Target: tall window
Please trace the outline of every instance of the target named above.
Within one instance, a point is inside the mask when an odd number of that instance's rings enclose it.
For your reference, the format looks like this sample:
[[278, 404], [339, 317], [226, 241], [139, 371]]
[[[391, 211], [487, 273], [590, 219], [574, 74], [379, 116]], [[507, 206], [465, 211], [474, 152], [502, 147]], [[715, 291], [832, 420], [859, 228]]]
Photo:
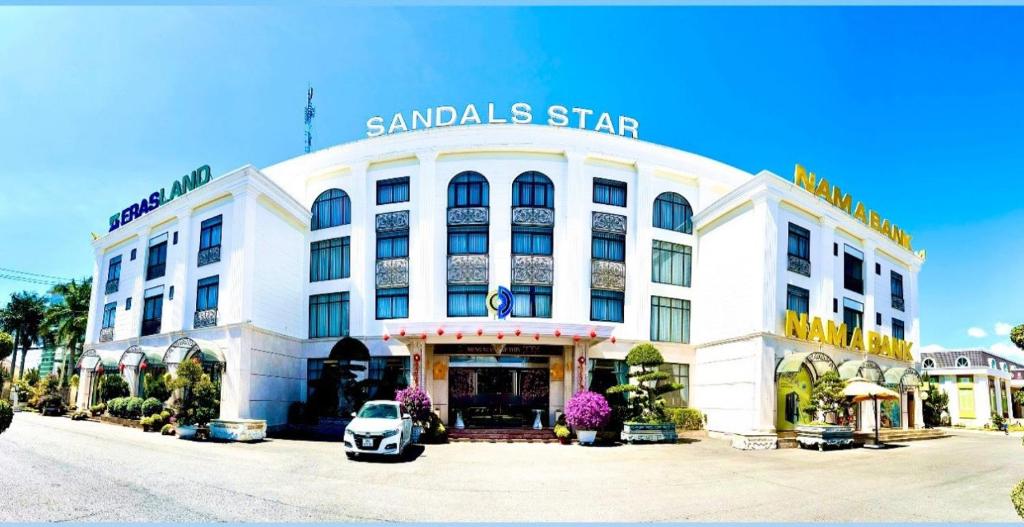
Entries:
[[625, 207], [626, 203], [627, 186], [625, 182], [598, 178], [593, 179], [593, 203]]
[[862, 252], [847, 245], [844, 254], [844, 287], [848, 290], [860, 294], [864, 294], [864, 266], [863, 264], [864, 256]]
[[151, 280], [165, 276], [166, 267], [167, 249], [167, 244], [168, 235], [165, 233], [151, 240], [147, 260], [146, 280]]
[[680, 390], [669, 392], [663, 395], [667, 407], [684, 407], [688, 406], [689, 370], [689, 364], [665, 363], [659, 367], [659, 370], [669, 374], [669, 382], [677, 383], [683, 385]]
[[809, 290], [793, 285], [787, 285], [787, 309], [798, 313], [809, 314]]
[[529, 171], [520, 175], [514, 180], [512, 188], [512, 207], [520, 207], [554, 208], [554, 188], [550, 179], [542, 173], [534, 171]]
[[448, 230], [448, 254], [452, 255], [465, 254], [487, 254], [488, 250], [488, 246], [489, 234], [487, 225], [473, 225], [471, 226], [451, 226]]
[[900, 340], [905, 340], [905, 329], [904, 322], [901, 320], [893, 318], [892, 321], [892, 338]]
[[659, 195], [654, 201], [653, 224], [654, 228], [660, 228], [688, 234], [692, 234], [692, 219], [693, 211], [688, 201], [678, 193], [666, 192]]
[[551, 286], [541, 286], [513, 285], [511, 290], [515, 297], [512, 316], [517, 317], [540, 318], [551, 318], [552, 290]]
[[351, 224], [351, 202], [347, 193], [339, 189], [329, 189], [318, 196], [314, 202], [312, 208], [311, 231], [343, 225]]
[[687, 300], [656, 296], [651, 296], [651, 312], [650, 337], [652, 341], [688, 343], [690, 330], [690, 301]]
[[200, 266], [215, 262], [220, 260], [220, 253], [222, 233], [222, 214], [202, 221], [201, 226], [199, 252], [198, 265]]
[[110, 260], [108, 268], [108, 274], [105, 289], [106, 294], [117, 292], [119, 285], [119, 280], [121, 269], [122, 256], [118, 255]]
[[487, 290], [487, 285], [459, 285], [449, 284], [447, 296], [447, 313], [449, 317], [462, 317], [487, 316], [486, 302]]
[[378, 205], [402, 202], [407, 202], [410, 198], [409, 177], [400, 177], [398, 178], [387, 179], [377, 181], [377, 196], [376, 201]]
[[625, 237], [620, 234], [600, 232], [592, 232], [592, 258], [606, 260], [621, 262], [625, 261]]
[[408, 235], [408, 231], [403, 231], [399, 233], [382, 233], [377, 235], [376, 258], [381, 259], [399, 258], [408, 256], [409, 242]]
[[593, 289], [591, 291], [591, 320], [596, 321], [623, 322], [624, 318], [624, 292]]
[[847, 328], [847, 340], [851, 339], [855, 328], [859, 328], [863, 327], [863, 318], [864, 308], [862, 303], [844, 297], [843, 302], [843, 321]]
[[409, 291], [407, 287], [404, 288], [378, 288], [376, 291], [376, 319], [388, 319], [407, 318], [409, 305]]
[[479, 207], [488, 206], [489, 202], [489, 188], [487, 180], [480, 174], [475, 172], [463, 172], [453, 178], [448, 187], [448, 207]]
[[652, 250], [652, 282], [691, 287], [691, 272], [692, 250], [690, 246], [662, 241], [654, 240]]
[[113, 328], [115, 323], [117, 303], [115, 302], [105, 304], [104, 309], [102, 321], [102, 328], [104, 329]]
[[348, 336], [349, 332], [349, 292], [344, 292], [310, 295], [309, 312], [309, 338], [336, 337]]
[[219, 275], [209, 277], [198, 280], [197, 291], [196, 311], [204, 311], [218, 309], [219, 293]]
[[901, 274], [895, 271], [891, 271], [890, 281], [891, 291], [891, 304], [893, 308], [902, 311], [905, 309], [903, 278]]
[[810, 277], [810, 230], [795, 224], [789, 223], [787, 268], [790, 271]]
[[350, 276], [350, 237], [341, 237], [310, 243], [310, 281], [313, 282], [346, 278]]
[[523, 255], [553, 255], [553, 238], [552, 229], [548, 227], [531, 227], [514, 225], [512, 232], [512, 254]]
[[163, 291], [162, 286], [151, 292], [147, 292], [144, 301], [144, 307], [141, 336], [151, 335], [160, 333], [162, 316]]

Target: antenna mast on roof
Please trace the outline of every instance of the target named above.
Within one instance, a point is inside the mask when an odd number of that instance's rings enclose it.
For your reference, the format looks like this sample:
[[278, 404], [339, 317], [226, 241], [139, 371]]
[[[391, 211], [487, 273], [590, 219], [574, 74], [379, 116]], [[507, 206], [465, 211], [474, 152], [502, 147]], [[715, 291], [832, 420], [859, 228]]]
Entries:
[[314, 92], [312, 87], [309, 85], [307, 93], [307, 103], [305, 107], [304, 117], [305, 127], [305, 140], [304, 149], [305, 153], [309, 153], [311, 149], [312, 137], [312, 121], [315, 116], [315, 108], [312, 102]]

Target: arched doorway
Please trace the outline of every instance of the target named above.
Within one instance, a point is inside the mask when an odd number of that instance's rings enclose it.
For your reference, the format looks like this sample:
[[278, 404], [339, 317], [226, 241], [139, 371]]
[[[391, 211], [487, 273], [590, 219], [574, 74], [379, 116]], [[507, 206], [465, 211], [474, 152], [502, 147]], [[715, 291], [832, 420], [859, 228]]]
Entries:
[[309, 392], [307, 400], [310, 410], [317, 416], [330, 418], [347, 417], [371, 397], [371, 382], [369, 376], [370, 356], [368, 348], [359, 340], [349, 337], [344, 337], [333, 346], [328, 358], [309, 361]]
[[836, 371], [835, 363], [827, 354], [820, 352], [803, 352], [786, 354], [776, 368], [777, 379], [776, 388], [777, 405], [776, 418], [776, 429], [780, 431], [796, 430], [797, 425], [810, 422], [811, 418], [805, 411], [811, 399], [814, 382], [828, 371]]

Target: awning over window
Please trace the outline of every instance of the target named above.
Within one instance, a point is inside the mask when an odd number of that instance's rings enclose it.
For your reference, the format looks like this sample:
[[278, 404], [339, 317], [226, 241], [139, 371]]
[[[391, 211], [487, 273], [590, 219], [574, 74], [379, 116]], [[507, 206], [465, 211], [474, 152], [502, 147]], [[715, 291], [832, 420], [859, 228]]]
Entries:
[[847, 380], [859, 377], [870, 382], [877, 384], [883, 382], [883, 373], [878, 364], [870, 360], [849, 360], [839, 365], [838, 370], [841, 378]]
[[148, 367], [159, 367], [164, 365], [163, 360], [163, 353], [161, 348], [146, 346], [146, 347], [134, 345], [125, 350], [120, 359], [119, 364], [125, 367], [134, 368], [138, 368], [144, 359]]
[[820, 352], [801, 352], [799, 353], [792, 353], [783, 357], [776, 369], [776, 373], [780, 375], [791, 375], [797, 373], [802, 366], [806, 365], [816, 379], [828, 371], [836, 371], [836, 367], [833, 361], [827, 354]]
[[163, 363], [169, 365], [174, 365], [179, 364], [184, 360], [190, 359], [197, 356], [204, 364], [218, 364], [223, 365], [225, 361], [223, 353], [218, 345], [212, 342], [208, 341], [184, 337], [176, 340], [168, 347], [163, 357]]
[[884, 373], [884, 380], [886, 385], [897, 387], [903, 390], [910, 388], [919, 386], [921, 382], [919, 371], [911, 367], [893, 367], [888, 369]]
[[112, 371], [117, 371], [121, 353], [116, 351], [90, 349], [84, 352], [78, 363], [78, 368], [84, 371], [99, 371], [103, 370]]

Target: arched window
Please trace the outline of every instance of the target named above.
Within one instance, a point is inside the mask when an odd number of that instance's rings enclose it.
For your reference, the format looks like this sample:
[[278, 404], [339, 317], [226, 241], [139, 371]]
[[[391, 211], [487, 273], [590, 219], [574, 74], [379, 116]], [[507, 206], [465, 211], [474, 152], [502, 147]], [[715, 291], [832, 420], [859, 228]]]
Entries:
[[923, 360], [923, 367], [926, 368], [933, 368], [935, 367], [935, 363], [933, 359], [931, 358], [927, 358]]
[[520, 175], [514, 180], [512, 188], [512, 206], [519, 207], [553, 208], [554, 200], [554, 189], [553, 184], [547, 176], [539, 172], [529, 171]]
[[477, 172], [463, 172], [454, 177], [451, 181], [448, 188], [448, 207], [486, 207], [489, 203], [489, 186], [485, 177]]
[[956, 359], [956, 366], [959, 367], [969, 367], [970, 365], [969, 361], [966, 356], [961, 356]]
[[653, 227], [671, 230], [688, 234], [692, 234], [692, 219], [693, 211], [688, 201], [678, 193], [666, 192], [659, 195], [654, 202]]
[[351, 224], [351, 202], [347, 193], [339, 189], [329, 189], [318, 196], [314, 202], [312, 208], [311, 231], [343, 225]]

